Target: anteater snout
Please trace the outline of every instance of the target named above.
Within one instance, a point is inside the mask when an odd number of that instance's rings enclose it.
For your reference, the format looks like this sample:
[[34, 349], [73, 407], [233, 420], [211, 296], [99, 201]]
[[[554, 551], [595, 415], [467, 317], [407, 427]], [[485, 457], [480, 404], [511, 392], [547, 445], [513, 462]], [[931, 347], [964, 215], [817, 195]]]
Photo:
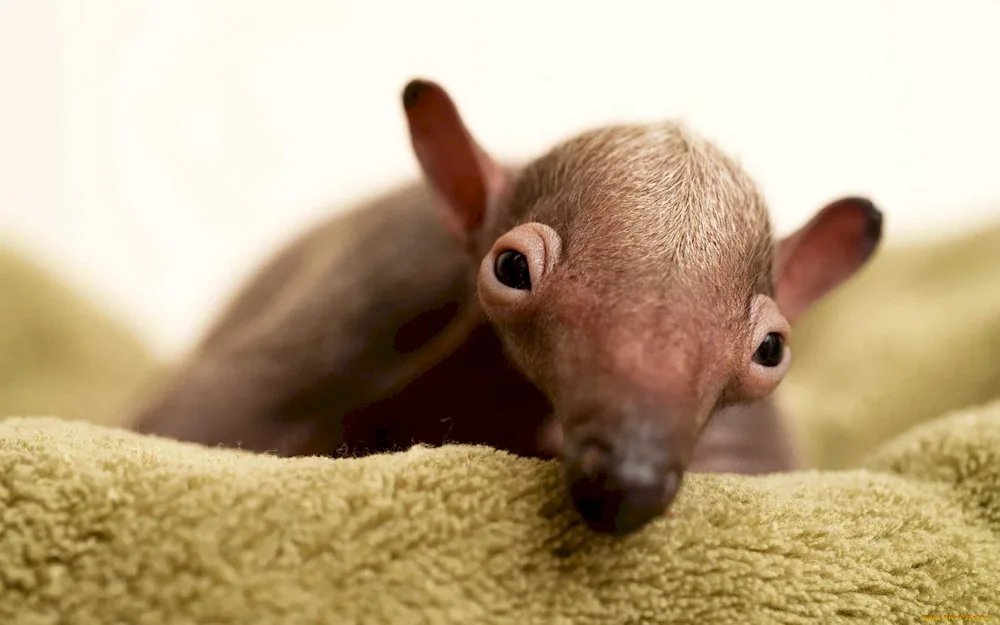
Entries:
[[591, 529], [604, 533], [619, 535], [632, 533], [663, 514], [674, 499], [681, 482], [682, 470], [660, 437], [644, 436], [642, 432], [634, 431], [618, 437], [587, 437], [574, 444], [570, 442], [564, 450], [564, 460], [570, 496], [577, 511]]

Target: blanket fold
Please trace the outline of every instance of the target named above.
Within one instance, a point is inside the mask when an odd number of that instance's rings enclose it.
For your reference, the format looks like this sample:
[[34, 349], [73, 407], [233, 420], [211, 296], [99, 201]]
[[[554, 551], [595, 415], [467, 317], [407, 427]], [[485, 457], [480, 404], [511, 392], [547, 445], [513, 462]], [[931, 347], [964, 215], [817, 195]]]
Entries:
[[557, 466], [480, 447], [452, 446], [346, 460], [315, 458], [286, 459], [179, 443], [86, 423], [40, 418], [10, 419], [0, 424], [0, 623], [180, 623], [901, 623], [952, 615], [1000, 617], [1000, 401], [948, 415], [911, 430], [874, 452], [859, 469], [768, 476], [694, 475], [687, 478], [673, 513], [625, 540], [592, 535], [577, 523], [562, 499]]
[[[144, 437], [113, 427], [122, 406], [160, 366], [135, 341], [27, 261], [0, 253], [0, 570], [0, 624], [101, 623], [366, 623], [487, 623], [510, 624], [1000, 622], [1000, 288], [1000, 226], [948, 240], [888, 250], [794, 327], [795, 365], [778, 395], [813, 470], [774, 476], [693, 475], [686, 478], [672, 515], [623, 540], [590, 535], [566, 507], [557, 466], [478, 447], [451, 446], [357, 459], [284, 459]], [[24, 414], [57, 414], [57, 418], [6, 418]]]

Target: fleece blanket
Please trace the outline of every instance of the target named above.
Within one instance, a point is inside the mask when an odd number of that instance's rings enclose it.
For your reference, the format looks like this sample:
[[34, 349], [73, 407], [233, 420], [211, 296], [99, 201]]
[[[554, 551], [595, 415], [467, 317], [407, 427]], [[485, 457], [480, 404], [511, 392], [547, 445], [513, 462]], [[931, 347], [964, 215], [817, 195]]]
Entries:
[[777, 395], [809, 463], [819, 469], [853, 468], [871, 451], [909, 428], [960, 407], [981, 404], [1000, 395], [1000, 224], [961, 235], [904, 246], [886, 246], [858, 275], [823, 300], [792, 328], [792, 366]]
[[60, 279], [57, 274], [23, 251], [11, 248], [0, 248], [0, 418], [20, 414], [56, 414], [63, 418], [82, 419], [115, 424], [122, 405], [151, 380], [158, 368], [142, 342], [110, 315]]
[[407, 452], [339, 461], [316, 458], [286, 460], [146, 438], [93, 424], [45, 419], [11, 419], [0, 426], [0, 623], [594, 623], [905, 623], [960, 617], [971, 621], [1000, 618], [1000, 408], [1000, 402], [930, 422], [885, 446], [856, 470], [756, 477], [697, 475], [689, 478], [670, 517], [624, 540], [592, 535], [574, 521], [561, 497], [556, 466], [478, 447], [415, 448]]
[[[78, 369], [58, 369], [33, 391], [31, 410], [0, 404], [0, 415], [55, 414], [58, 418], [10, 418], [0, 422], [0, 623], [893, 623], [1000, 619], [1000, 367], [1000, 227], [949, 241], [883, 251], [865, 271], [795, 327], [795, 365], [779, 397], [814, 470], [766, 477], [690, 476], [670, 517], [623, 541], [592, 536], [577, 524], [562, 499], [557, 467], [482, 448], [456, 446], [348, 460], [313, 458], [286, 460], [143, 437], [115, 428], [108, 412], [65, 414], [62, 389], [79, 389]], [[118, 389], [105, 384], [109, 397], [133, 394], [140, 378], [124, 376]], [[54, 358], [63, 343], [36, 338]], [[95, 365], [103, 360], [98, 347], [87, 347]]]

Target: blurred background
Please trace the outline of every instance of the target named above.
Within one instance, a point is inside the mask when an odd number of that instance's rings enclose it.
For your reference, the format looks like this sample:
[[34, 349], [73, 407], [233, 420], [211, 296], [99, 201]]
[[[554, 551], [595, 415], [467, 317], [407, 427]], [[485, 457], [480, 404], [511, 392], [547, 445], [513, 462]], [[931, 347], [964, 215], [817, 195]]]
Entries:
[[414, 75], [436, 79], [449, 88], [480, 142], [502, 157], [530, 157], [565, 135], [602, 122], [681, 116], [736, 156], [760, 183], [783, 233], [798, 225], [829, 199], [847, 193], [867, 193], [886, 211], [889, 242], [928, 239], [978, 227], [1000, 219], [1000, 36], [1000, 2], [995, 0], [786, 2], [768, 1], [544, 2], [388, 1], [0, 0], [0, 244], [40, 262], [141, 339], [159, 358], [171, 358], [189, 347], [240, 279], [292, 233], [380, 188], [417, 174], [398, 101], [403, 84]]

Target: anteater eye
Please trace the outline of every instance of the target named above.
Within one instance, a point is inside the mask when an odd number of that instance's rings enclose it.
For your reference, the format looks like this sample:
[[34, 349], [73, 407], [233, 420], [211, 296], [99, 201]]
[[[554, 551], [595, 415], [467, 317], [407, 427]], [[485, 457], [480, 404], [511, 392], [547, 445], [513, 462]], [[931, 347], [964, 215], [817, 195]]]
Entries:
[[782, 363], [784, 352], [784, 342], [782, 336], [777, 333], [769, 333], [757, 349], [753, 356], [753, 361], [756, 363], [766, 367], [776, 367]]
[[507, 250], [497, 256], [495, 263], [494, 270], [497, 279], [507, 287], [520, 290], [531, 290], [531, 283], [528, 262], [524, 254], [513, 250]]

